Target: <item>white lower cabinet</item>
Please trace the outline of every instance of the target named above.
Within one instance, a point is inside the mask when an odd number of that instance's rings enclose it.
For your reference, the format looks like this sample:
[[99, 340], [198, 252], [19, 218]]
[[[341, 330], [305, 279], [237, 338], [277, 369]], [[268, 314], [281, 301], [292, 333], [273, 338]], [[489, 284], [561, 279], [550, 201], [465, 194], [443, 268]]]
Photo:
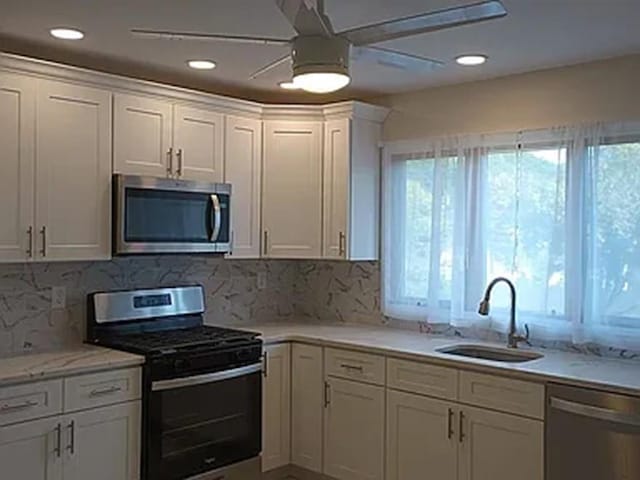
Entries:
[[454, 434], [453, 427], [455, 411], [449, 402], [397, 391], [387, 390], [387, 451], [386, 480], [457, 480], [457, 439]]
[[61, 424], [59, 416], [45, 419], [27, 422], [11, 426], [0, 427], [0, 477], [9, 480], [27, 479], [32, 480], [62, 480]]
[[291, 458], [292, 464], [318, 473], [322, 473], [323, 403], [323, 347], [300, 344], [292, 344], [292, 422], [291, 426], [292, 442], [292, 451]]
[[290, 365], [290, 344], [279, 344], [265, 347], [265, 373], [263, 379], [263, 398], [262, 471], [266, 471], [288, 465], [290, 461], [291, 438], [290, 433], [291, 416], [290, 401], [291, 388]]
[[64, 447], [64, 480], [134, 480], [139, 478], [140, 456], [140, 430], [141, 414], [139, 402], [129, 402], [98, 409], [85, 411], [66, 416], [63, 429]]
[[542, 480], [544, 476], [544, 422], [467, 406], [461, 409], [462, 419], [459, 426], [463, 429], [458, 434], [462, 439], [459, 452], [460, 480], [511, 480], [515, 478], [519, 480]]
[[327, 382], [328, 386], [327, 408], [325, 409], [324, 432], [324, 474], [340, 480], [380, 480], [384, 478], [384, 437], [385, 391], [383, 387], [334, 378], [329, 378]]

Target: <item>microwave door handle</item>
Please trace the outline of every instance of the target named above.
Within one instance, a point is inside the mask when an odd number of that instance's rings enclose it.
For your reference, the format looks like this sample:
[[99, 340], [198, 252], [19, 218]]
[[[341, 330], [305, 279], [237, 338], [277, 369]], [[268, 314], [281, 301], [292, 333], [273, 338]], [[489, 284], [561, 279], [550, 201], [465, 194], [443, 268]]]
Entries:
[[221, 210], [219, 198], [217, 194], [211, 194], [211, 199], [213, 216], [212, 221], [212, 233], [210, 239], [211, 242], [215, 242], [218, 238], [220, 232], [221, 224]]

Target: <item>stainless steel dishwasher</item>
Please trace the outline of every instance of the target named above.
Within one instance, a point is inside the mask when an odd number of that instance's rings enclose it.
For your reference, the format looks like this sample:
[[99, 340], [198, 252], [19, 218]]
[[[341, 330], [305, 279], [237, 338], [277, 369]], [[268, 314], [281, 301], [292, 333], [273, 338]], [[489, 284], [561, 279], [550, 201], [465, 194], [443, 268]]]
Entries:
[[550, 385], [547, 390], [546, 457], [546, 480], [640, 480], [640, 398], [599, 391], [558, 385]]

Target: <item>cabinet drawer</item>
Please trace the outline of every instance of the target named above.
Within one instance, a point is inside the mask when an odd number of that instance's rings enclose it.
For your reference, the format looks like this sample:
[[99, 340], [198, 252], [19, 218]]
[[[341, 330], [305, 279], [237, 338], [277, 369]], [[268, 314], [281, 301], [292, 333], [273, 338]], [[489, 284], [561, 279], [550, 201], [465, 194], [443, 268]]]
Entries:
[[544, 419], [544, 385], [530, 382], [483, 374], [461, 371], [459, 385], [459, 398], [461, 402], [524, 416], [540, 419]]
[[380, 385], [384, 385], [385, 381], [385, 376], [384, 357], [377, 355], [351, 351], [338, 349], [327, 348], [325, 352], [325, 369], [326, 375], [331, 376], [351, 379], [367, 383]]
[[458, 374], [457, 370], [450, 368], [416, 362], [389, 358], [387, 361], [387, 386], [391, 388], [447, 399], [455, 400], [458, 395]]
[[58, 414], [62, 412], [62, 380], [48, 381], [24, 384], [0, 388], [0, 425], [4, 425], [33, 419]]
[[64, 379], [65, 385], [64, 412], [68, 412], [139, 399], [141, 395], [141, 373], [140, 368], [131, 368], [90, 374]]

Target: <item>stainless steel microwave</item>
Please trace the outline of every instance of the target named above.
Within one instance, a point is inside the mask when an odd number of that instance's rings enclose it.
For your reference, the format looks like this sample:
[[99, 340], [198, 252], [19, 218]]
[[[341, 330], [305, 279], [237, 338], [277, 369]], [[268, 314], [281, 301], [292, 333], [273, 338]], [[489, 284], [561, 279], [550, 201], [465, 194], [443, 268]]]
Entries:
[[113, 213], [113, 241], [114, 255], [174, 253], [228, 253], [231, 247], [230, 216], [231, 185], [140, 176], [116, 174], [113, 179], [114, 208]]

